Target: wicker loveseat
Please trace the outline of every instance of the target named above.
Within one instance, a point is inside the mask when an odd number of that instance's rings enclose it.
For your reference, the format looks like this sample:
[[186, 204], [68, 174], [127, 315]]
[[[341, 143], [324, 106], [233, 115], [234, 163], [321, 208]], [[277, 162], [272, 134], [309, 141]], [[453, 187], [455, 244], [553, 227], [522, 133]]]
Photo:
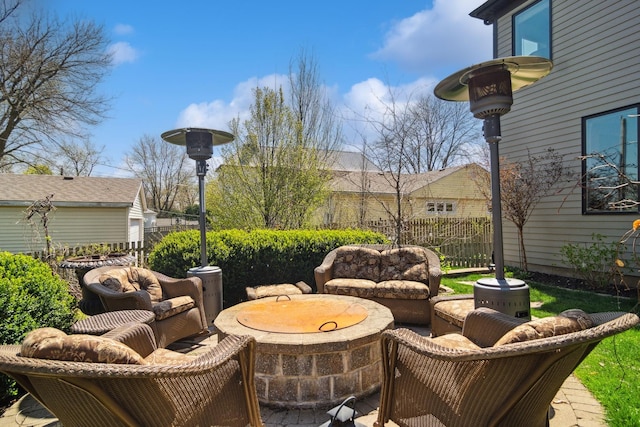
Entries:
[[233, 426], [262, 426], [254, 380], [255, 338], [247, 336], [228, 336], [217, 345], [204, 349], [197, 357], [157, 348], [151, 327], [141, 323], [129, 323], [101, 336], [83, 335], [67, 335], [53, 328], [43, 328], [30, 332], [21, 345], [0, 345], [0, 371], [12, 377], [28, 392], [60, 420], [65, 427], [160, 426], [201, 426], [218, 425]]
[[603, 339], [631, 328], [640, 321], [637, 315], [629, 313], [600, 313], [588, 315], [579, 310], [569, 310], [554, 317], [533, 320], [527, 322], [485, 307], [470, 311], [465, 320], [462, 334], [448, 334], [435, 338], [424, 337], [404, 328], [382, 333], [383, 380], [377, 426], [381, 427], [390, 419], [400, 426], [541, 426], [548, 425], [548, 410], [552, 400], [565, 380], [598, 343]]
[[136, 267], [120, 267], [106, 266], [91, 270], [85, 274], [83, 280], [86, 288], [98, 296], [106, 311], [133, 310], [147, 310], [155, 313], [155, 320], [154, 325], [158, 347], [165, 347], [175, 341], [187, 337], [199, 334], [207, 331], [207, 324], [204, 310], [203, 293], [201, 278], [193, 277], [182, 279], [171, 278], [155, 271]]
[[434, 252], [419, 246], [404, 246], [397, 249], [382, 245], [354, 245], [338, 247], [326, 255], [321, 265], [315, 268], [314, 273], [318, 293], [346, 295], [369, 299], [390, 308], [396, 322], [420, 324], [430, 324], [430, 310], [429, 299], [438, 294], [442, 274], [438, 257]]

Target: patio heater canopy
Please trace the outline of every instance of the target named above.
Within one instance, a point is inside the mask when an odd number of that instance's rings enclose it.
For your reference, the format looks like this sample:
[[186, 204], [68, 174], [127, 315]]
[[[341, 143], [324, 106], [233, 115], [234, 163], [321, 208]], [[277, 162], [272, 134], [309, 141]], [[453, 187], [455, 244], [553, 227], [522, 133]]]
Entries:
[[234, 140], [234, 136], [230, 133], [218, 130], [197, 128], [181, 128], [168, 131], [161, 134], [162, 139], [170, 143], [187, 147], [187, 153], [190, 158], [194, 160], [206, 160], [212, 157], [213, 151], [213, 146], [223, 145]]
[[[502, 70], [507, 71], [510, 76], [511, 92], [514, 92], [531, 84], [550, 73], [553, 63], [548, 59], [542, 57], [532, 56], [514, 56], [499, 58], [476, 64], [461, 70], [445, 78], [435, 87], [434, 92], [437, 97], [444, 100], [457, 101], [471, 101], [473, 96], [469, 91], [470, 80], [481, 75], [485, 75], [489, 72], [497, 70]], [[490, 85], [485, 87], [490, 91], [498, 89]]]

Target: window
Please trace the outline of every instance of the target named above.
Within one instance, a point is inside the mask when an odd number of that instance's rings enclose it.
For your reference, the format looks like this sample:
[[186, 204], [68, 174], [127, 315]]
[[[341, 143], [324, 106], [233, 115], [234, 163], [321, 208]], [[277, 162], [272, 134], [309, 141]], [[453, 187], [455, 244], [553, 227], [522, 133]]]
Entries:
[[431, 201], [426, 203], [426, 210], [428, 214], [451, 214], [455, 213], [455, 204], [451, 202]]
[[550, 0], [541, 0], [537, 2], [517, 13], [513, 17], [513, 54], [517, 56], [524, 55], [538, 56], [551, 59], [551, 27]]
[[638, 192], [638, 166], [639, 162], [638, 153], [638, 118], [640, 111], [640, 105], [637, 105], [583, 118], [582, 123], [584, 161], [583, 162], [583, 213], [639, 212], [638, 203], [640, 199]]

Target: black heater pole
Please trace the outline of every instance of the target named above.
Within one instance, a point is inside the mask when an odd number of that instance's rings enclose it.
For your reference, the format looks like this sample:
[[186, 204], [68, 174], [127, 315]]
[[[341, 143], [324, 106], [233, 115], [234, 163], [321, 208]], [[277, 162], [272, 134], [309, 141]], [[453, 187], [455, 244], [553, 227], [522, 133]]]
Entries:
[[205, 195], [205, 177], [207, 170], [207, 165], [206, 160], [196, 160], [196, 173], [198, 177], [199, 191], [199, 217], [200, 239], [201, 261], [201, 266], [204, 267], [208, 265], [208, 261], [206, 239], [206, 218]]
[[504, 280], [505, 276], [504, 271], [504, 261], [503, 244], [502, 225], [501, 202], [500, 177], [499, 154], [499, 142], [502, 140], [500, 126], [500, 115], [495, 114], [484, 117], [483, 129], [485, 140], [489, 144], [490, 152], [491, 201], [492, 211], [493, 235], [493, 246], [495, 270], [495, 276], [498, 281]]

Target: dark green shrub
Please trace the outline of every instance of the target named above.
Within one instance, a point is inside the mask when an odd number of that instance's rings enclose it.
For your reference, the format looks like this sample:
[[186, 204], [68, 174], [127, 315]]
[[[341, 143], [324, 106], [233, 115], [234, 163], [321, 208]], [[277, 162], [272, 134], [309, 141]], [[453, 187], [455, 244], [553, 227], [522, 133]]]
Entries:
[[[223, 289], [224, 306], [228, 307], [246, 299], [245, 287], [267, 284], [305, 282], [315, 289], [314, 268], [320, 264], [327, 253], [338, 246], [359, 243], [386, 243], [387, 239], [381, 234], [369, 231], [351, 230], [288, 230], [284, 231], [272, 230], [226, 230], [207, 233], [207, 253], [209, 264], [221, 267], [223, 274]], [[154, 249], [149, 256], [149, 268], [174, 277], [184, 277], [189, 269], [200, 265], [200, 254], [199, 233], [196, 229], [168, 234]]]
[[[68, 291], [68, 284], [52, 272], [48, 265], [29, 256], [19, 254], [15, 255], [8, 252], [0, 252], [0, 325], [0, 344], [20, 344], [27, 333], [36, 328], [48, 326], [68, 331], [74, 320], [76, 300]], [[17, 395], [18, 390], [13, 380], [4, 375], [0, 375], [0, 401], [4, 402]]]

